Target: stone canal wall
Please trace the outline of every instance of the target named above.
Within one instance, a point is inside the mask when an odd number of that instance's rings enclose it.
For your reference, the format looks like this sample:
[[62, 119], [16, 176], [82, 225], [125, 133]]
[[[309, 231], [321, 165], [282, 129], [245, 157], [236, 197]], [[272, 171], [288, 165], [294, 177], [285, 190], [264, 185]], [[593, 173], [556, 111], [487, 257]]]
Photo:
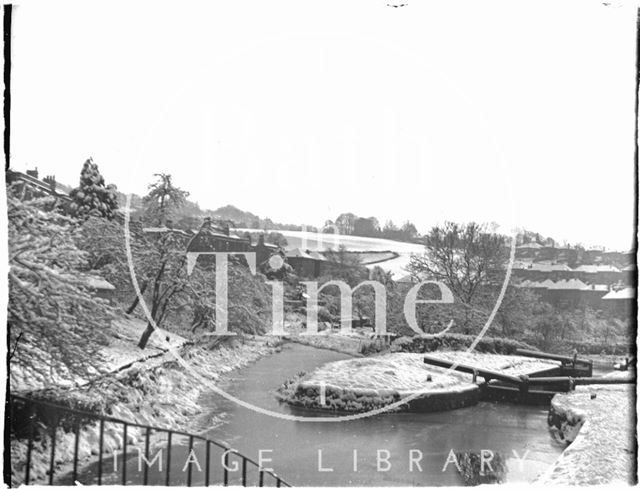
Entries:
[[629, 484], [637, 483], [637, 472], [635, 430], [635, 385], [631, 384], [579, 386], [574, 391], [555, 395], [551, 403], [548, 420], [553, 432], [568, 445], [558, 460], [538, 481], [543, 484], [582, 485], [608, 484], [618, 482]]

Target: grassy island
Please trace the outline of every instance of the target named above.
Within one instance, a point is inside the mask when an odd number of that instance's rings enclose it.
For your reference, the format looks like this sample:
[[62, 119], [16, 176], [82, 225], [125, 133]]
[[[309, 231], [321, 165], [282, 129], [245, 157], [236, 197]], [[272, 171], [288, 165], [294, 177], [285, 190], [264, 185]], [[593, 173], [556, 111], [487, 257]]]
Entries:
[[[285, 382], [277, 392], [281, 400], [295, 406], [332, 411], [360, 412], [380, 408], [411, 397], [410, 401], [394, 409], [418, 411], [435, 411], [459, 408], [477, 403], [480, 394], [478, 385], [472, 382], [471, 375], [423, 364], [423, 355], [418, 353], [392, 353], [373, 357], [360, 358], [331, 362], [309, 373], [301, 373]], [[438, 352], [441, 358], [503, 371], [516, 375], [527, 374], [553, 365], [549, 362], [517, 356], [456, 352]]]

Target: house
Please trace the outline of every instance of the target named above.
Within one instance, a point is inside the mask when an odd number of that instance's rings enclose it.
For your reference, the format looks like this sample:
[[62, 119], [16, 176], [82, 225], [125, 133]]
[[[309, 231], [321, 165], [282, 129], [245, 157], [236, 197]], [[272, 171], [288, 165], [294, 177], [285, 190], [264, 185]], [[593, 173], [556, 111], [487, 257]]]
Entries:
[[538, 291], [542, 290], [546, 290], [551, 282], [550, 280], [542, 282], [534, 281], [528, 279], [519, 283], [515, 283], [514, 286], [521, 288], [533, 289]]
[[528, 279], [534, 281], [541, 281], [549, 279], [551, 280], [568, 279], [572, 277], [572, 270], [565, 264], [561, 263], [539, 262], [527, 262], [519, 261], [517, 268], [514, 263], [513, 272], [514, 276], [519, 278]]
[[600, 247], [592, 247], [582, 252], [582, 261], [586, 263], [590, 263], [597, 264], [603, 262], [603, 257], [604, 249]]
[[540, 283], [540, 287], [545, 289], [549, 289], [551, 287], [555, 285], [555, 284], [552, 280], [548, 279], [546, 279]]
[[624, 278], [624, 274], [616, 267], [612, 265], [598, 264], [593, 265], [582, 265], [576, 268], [574, 271], [576, 277], [588, 283], [611, 284], [618, 283]]
[[636, 296], [636, 288], [627, 287], [622, 289], [616, 290], [612, 290], [607, 294], [603, 298], [603, 300], [635, 300]]
[[[533, 262], [534, 261], [526, 260], [515, 260], [512, 264], [512, 270], [525, 270], [532, 266]], [[505, 267], [506, 269], [506, 264]]]
[[632, 287], [637, 287], [637, 268], [636, 264], [631, 264], [621, 269], [622, 275], [622, 284]]
[[568, 280], [561, 280], [550, 285], [547, 289], [547, 300], [552, 303], [572, 306], [576, 306], [582, 303], [583, 297], [582, 292], [588, 288], [587, 284], [577, 279], [572, 279]]
[[[258, 236], [258, 241], [254, 247], [253, 245], [253, 250], [256, 254], [256, 261], [259, 267], [265, 267], [267, 263], [271, 257], [278, 253], [282, 255], [283, 260], [285, 258], [284, 254], [281, 248], [277, 245], [265, 242], [264, 237], [264, 233]], [[250, 237], [249, 240], [250, 243]]]
[[326, 257], [320, 253], [316, 251], [308, 251], [309, 257], [310, 255], [313, 259], [326, 262], [328, 261]]
[[[228, 221], [215, 221], [206, 216], [200, 228], [190, 240], [186, 248], [186, 253], [209, 253], [222, 252], [255, 253], [256, 265], [257, 270], [264, 274], [270, 279], [282, 279], [287, 273], [291, 271], [291, 267], [287, 264], [284, 251], [277, 245], [264, 242], [264, 235], [259, 235], [257, 244], [253, 245], [251, 241], [251, 236], [242, 237], [231, 235]], [[214, 257], [200, 257], [201, 263], [214, 264]], [[246, 264], [246, 258], [238, 257], [241, 263]], [[275, 255], [279, 255], [276, 261], [271, 260]]]
[[537, 256], [539, 252], [545, 246], [535, 242], [531, 242], [520, 245], [516, 247], [516, 257], [521, 258], [525, 257], [528, 258], [533, 258]]
[[632, 287], [626, 287], [619, 290], [612, 290], [604, 296], [602, 297], [602, 301], [606, 303], [606, 307], [615, 315], [624, 319], [627, 319], [635, 317], [636, 307], [636, 288]]
[[573, 248], [555, 248], [555, 259], [557, 263], [562, 263], [575, 264], [581, 257], [581, 251], [577, 249]]
[[210, 217], [206, 217], [197, 233], [191, 239], [187, 246], [187, 252], [246, 252], [253, 251], [250, 239], [242, 238], [235, 236], [229, 235], [229, 226], [214, 222]]
[[580, 292], [586, 289], [588, 285], [576, 279], [565, 279], [557, 281], [553, 281], [549, 278], [541, 281], [524, 280], [515, 286], [528, 289], [535, 291], [543, 299], [550, 302], [557, 303], [566, 302], [574, 304], [580, 303], [582, 299]]
[[29, 170], [25, 173], [12, 170], [6, 170], [6, 180], [7, 184], [15, 184], [17, 188], [17, 193], [20, 200], [27, 200], [50, 195], [60, 199], [64, 202], [71, 202], [69, 195], [72, 188], [66, 185], [61, 184], [56, 181], [55, 176], [45, 176], [43, 180], [39, 180], [39, 173], [37, 169]]
[[583, 302], [588, 305], [595, 308], [602, 308], [602, 298], [611, 290], [611, 286], [606, 284], [587, 284], [587, 288], [582, 290]]
[[285, 251], [286, 260], [299, 276], [305, 277], [316, 278], [323, 274], [327, 270], [328, 259], [319, 253], [306, 250], [306, 251], [299, 248]]
[[622, 252], [618, 251], [607, 251], [603, 252], [602, 257], [604, 262], [616, 265], [619, 267], [623, 268], [634, 263], [635, 263], [636, 253], [632, 250]]
[[[188, 257], [193, 253], [237, 252], [248, 252], [252, 251], [250, 239], [241, 238], [229, 235], [229, 227], [223, 224], [215, 223], [210, 217], [206, 217], [197, 233], [191, 238], [186, 246], [186, 252]], [[206, 266], [213, 266], [215, 263], [215, 256], [200, 256], [193, 262], [189, 261], [187, 266], [188, 270], [198, 262]]]

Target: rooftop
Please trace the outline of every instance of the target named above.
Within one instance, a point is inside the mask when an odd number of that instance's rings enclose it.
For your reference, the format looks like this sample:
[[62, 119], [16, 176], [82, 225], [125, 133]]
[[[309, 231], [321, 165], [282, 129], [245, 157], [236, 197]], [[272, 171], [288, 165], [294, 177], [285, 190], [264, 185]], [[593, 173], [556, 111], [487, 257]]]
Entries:
[[287, 250], [284, 255], [288, 258], [303, 258], [313, 260], [317, 259], [315, 258], [305, 251], [299, 248], [293, 248], [295, 249]]
[[327, 258], [318, 252], [316, 251], [308, 251], [308, 255], [312, 257], [314, 259], [322, 261], [327, 261]]
[[559, 263], [530, 262], [525, 262], [521, 261], [519, 262], [514, 262], [514, 268], [523, 270], [527, 270], [543, 272], [566, 271], [571, 271], [571, 268], [565, 264]]
[[143, 228], [144, 233], [152, 234], [171, 233], [183, 234], [183, 235], [187, 236], [190, 234], [183, 230], [174, 228], [169, 228], [165, 226], [160, 227], [151, 227]]
[[621, 300], [636, 299], [636, 292], [635, 288], [629, 287], [617, 291], [613, 290], [609, 292], [609, 293], [602, 297], [603, 300]]
[[585, 290], [589, 288], [585, 283], [577, 279], [572, 279], [570, 280], [561, 280], [556, 282], [549, 286], [549, 290]]
[[521, 245], [516, 248], [518, 249], [542, 249], [544, 246], [540, 244], [535, 242], [530, 242], [532, 243], [526, 243]]
[[588, 273], [611, 272], [621, 272], [617, 267], [610, 265], [582, 265], [574, 270], [578, 272]]

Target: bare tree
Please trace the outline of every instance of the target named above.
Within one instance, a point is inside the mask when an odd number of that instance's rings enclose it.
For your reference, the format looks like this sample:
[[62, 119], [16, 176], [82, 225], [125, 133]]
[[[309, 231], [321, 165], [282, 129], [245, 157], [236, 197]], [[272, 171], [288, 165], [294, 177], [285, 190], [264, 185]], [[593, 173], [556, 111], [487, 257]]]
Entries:
[[499, 283], [499, 278], [503, 274], [507, 256], [504, 237], [487, 231], [485, 226], [476, 223], [460, 224], [447, 222], [442, 226], [433, 227], [425, 237], [425, 253], [421, 255], [412, 255], [407, 270], [414, 276], [442, 282], [451, 290], [455, 297], [465, 308], [464, 328], [468, 330], [471, 317], [476, 301], [480, 297], [483, 286]]
[[186, 199], [190, 193], [173, 185], [171, 175], [162, 173], [153, 175], [157, 177], [157, 181], [152, 183], [148, 186], [149, 192], [142, 200], [146, 208], [145, 213], [148, 221], [158, 225], [165, 225], [167, 221], [175, 212], [186, 204]]

